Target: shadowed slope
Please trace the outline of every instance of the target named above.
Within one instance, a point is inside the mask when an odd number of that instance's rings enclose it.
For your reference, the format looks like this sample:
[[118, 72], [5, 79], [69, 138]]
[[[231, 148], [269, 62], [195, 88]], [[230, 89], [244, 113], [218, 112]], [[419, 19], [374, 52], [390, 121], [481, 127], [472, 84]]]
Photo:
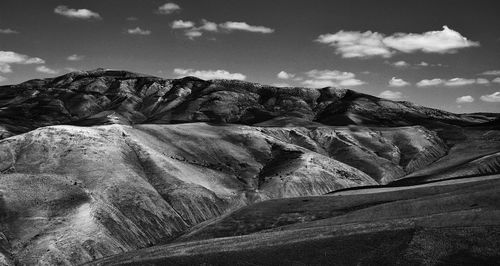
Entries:
[[142, 265], [161, 265], [166, 263], [180, 265], [243, 265], [247, 264], [266, 265], [284, 265], [297, 264], [324, 265], [333, 262], [340, 265], [388, 265], [415, 264], [435, 265], [448, 264], [467, 265], [474, 262], [492, 266], [500, 257], [498, 239], [500, 235], [499, 176], [453, 181], [410, 187], [379, 189], [366, 189], [342, 192], [328, 196], [308, 197], [267, 201], [243, 208], [197, 228], [174, 243], [133, 252], [97, 261], [91, 265]]

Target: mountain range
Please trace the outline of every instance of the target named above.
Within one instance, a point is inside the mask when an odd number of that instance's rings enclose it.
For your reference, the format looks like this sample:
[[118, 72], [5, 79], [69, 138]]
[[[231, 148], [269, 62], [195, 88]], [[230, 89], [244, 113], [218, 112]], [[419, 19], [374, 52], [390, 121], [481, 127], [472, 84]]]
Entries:
[[319, 89], [270, 86], [235, 80], [203, 80], [193, 77], [166, 79], [119, 70], [99, 69], [70, 73], [54, 78], [27, 81], [18, 85], [0, 86], [0, 264], [80, 265], [157, 264], [192, 265], [374, 265], [497, 264], [500, 257], [500, 113], [455, 114], [402, 101], [393, 101], [345, 89], [329, 87]]

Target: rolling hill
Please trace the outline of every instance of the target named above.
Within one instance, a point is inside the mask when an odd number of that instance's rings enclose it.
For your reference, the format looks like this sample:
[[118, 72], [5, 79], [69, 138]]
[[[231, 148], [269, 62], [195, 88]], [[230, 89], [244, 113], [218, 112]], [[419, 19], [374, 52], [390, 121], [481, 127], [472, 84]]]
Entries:
[[338, 264], [430, 264], [467, 262], [498, 263], [498, 176], [500, 169], [500, 133], [497, 114], [455, 114], [412, 104], [387, 100], [345, 89], [331, 88], [314, 89], [293, 87], [281, 88], [233, 80], [203, 80], [196, 78], [166, 79], [118, 70], [97, 69], [70, 73], [59, 77], [0, 87], [0, 264], [78, 265], [91, 262], [96, 264], [153, 263], [228, 265], [250, 263], [271, 265], [297, 263], [324, 264], [338, 258]]

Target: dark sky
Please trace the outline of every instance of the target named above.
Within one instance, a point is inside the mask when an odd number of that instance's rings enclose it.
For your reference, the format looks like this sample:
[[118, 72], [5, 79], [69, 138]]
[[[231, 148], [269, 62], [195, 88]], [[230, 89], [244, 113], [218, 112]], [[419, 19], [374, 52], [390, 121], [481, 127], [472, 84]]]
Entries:
[[500, 112], [500, 17], [498, 13], [499, 1], [446, 1], [442, 0], [424, 1], [319, 1], [220, 0], [210, 1], [180, 0], [174, 1], [136, 0], [0, 0], [0, 85], [17, 83], [28, 79], [55, 76], [77, 69], [86, 70], [100, 67], [130, 70], [168, 78], [195, 74], [203, 78], [228, 77], [269, 84], [316, 87], [334, 85], [395, 99], [406, 100], [455, 112]]

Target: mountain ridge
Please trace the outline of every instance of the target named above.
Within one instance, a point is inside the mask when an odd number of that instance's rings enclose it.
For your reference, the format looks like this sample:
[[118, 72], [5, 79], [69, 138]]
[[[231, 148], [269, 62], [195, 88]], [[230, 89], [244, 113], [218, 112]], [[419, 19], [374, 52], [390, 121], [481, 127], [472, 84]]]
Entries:
[[286, 87], [280, 88], [243, 81], [231, 80], [214, 80], [206, 81], [193, 77], [187, 77], [179, 79], [167, 79], [118, 70], [97, 69], [92, 71], [72, 72], [55, 78], [30, 80], [19, 84], [0, 87], [0, 126], [4, 128], [0, 137], [26, 132], [40, 126], [63, 124], [86, 125], [113, 124], [133, 124], [148, 123], [165, 124], [195, 122], [234, 123], [252, 125], [260, 123], [269, 126], [275, 125], [272, 119], [287, 117], [294, 123], [301, 121], [303, 125], [342, 125], [355, 124], [397, 126], [414, 125], [437, 126], [441, 123], [456, 125], [478, 125], [493, 121], [494, 117], [487, 114], [455, 114], [402, 101], [396, 102], [349, 90], [329, 87], [318, 89], [313, 89], [298, 87]]

